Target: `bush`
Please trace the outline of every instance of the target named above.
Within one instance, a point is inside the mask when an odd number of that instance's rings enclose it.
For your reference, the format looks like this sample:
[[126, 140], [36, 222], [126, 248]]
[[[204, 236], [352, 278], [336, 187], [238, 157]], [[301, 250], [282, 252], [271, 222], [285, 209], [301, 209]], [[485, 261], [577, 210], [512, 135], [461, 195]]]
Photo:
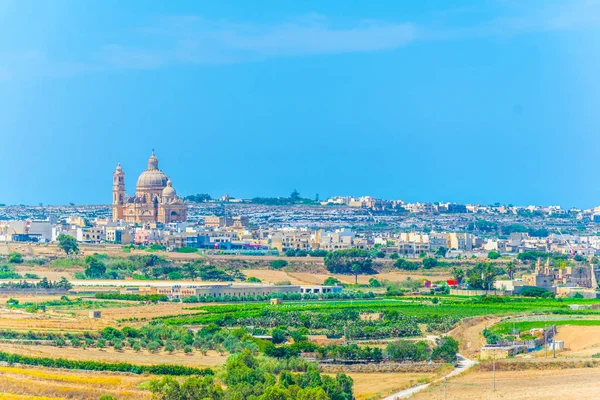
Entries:
[[437, 340], [437, 346], [433, 349], [432, 356], [431, 355], [432, 360], [441, 360], [450, 363], [455, 363], [457, 354], [459, 346], [458, 341], [448, 335]]
[[180, 280], [184, 278], [184, 276], [181, 272], [177, 271], [173, 271], [168, 274], [168, 279], [171, 280]]
[[176, 252], [183, 253], [194, 253], [198, 251], [199, 250], [193, 247], [183, 247], [175, 249]]
[[334, 286], [342, 283], [340, 280], [334, 277], [329, 277], [325, 279], [323, 285], [328, 286]]
[[166, 352], [173, 353], [171, 352], [175, 351], [175, 347], [173, 343], [171, 342], [167, 342], [164, 349]]
[[263, 282], [259, 279], [255, 277], [251, 277], [247, 278], [246, 282], [251, 283], [259, 283]]
[[159, 345], [161, 344], [156, 341], [153, 341], [149, 343], [148, 342], [147, 349], [150, 351], [154, 352], [158, 350], [161, 346]]
[[279, 328], [275, 328], [272, 332], [272, 339], [273, 343], [277, 344], [284, 343], [286, 340], [286, 334], [285, 330]]
[[19, 264], [23, 263], [23, 258], [21, 254], [17, 252], [13, 252], [8, 255], [8, 262], [10, 263]]
[[9, 298], [6, 303], [8, 304], [6, 305], [10, 305], [14, 306], [19, 304], [19, 300], [18, 299], [10, 298]]
[[274, 269], [280, 269], [286, 267], [288, 264], [289, 263], [285, 260], [273, 260], [272, 262], [271, 260], [270, 266]]
[[491, 260], [495, 260], [501, 257], [501, 254], [495, 251], [490, 251], [487, 257]]
[[185, 345], [184, 348], [184, 352], [185, 354], [189, 354], [192, 353], [193, 349], [191, 345]]
[[545, 289], [537, 287], [533, 287], [531, 288], [527, 288], [521, 291], [519, 295], [526, 297], [533, 297], [550, 298], [554, 298], [555, 294]]
[[436, 267], [438, 263], [437, 259], [433, 258], [425, 258], [422, 260], [423, 268], [426, 269], [430, 269]]
[[289, 249], [285, 252], [285, 256], [288, 257], [295, 257], [296, 255], [296, 250], [294, 249]]
[[394, 267], [405, 270], [413, 271], [418, 269], [419, 268], [419, 264], [415, 262], [411, 262], [406, 260], [402, 258], [398, 258], [394, 263]]

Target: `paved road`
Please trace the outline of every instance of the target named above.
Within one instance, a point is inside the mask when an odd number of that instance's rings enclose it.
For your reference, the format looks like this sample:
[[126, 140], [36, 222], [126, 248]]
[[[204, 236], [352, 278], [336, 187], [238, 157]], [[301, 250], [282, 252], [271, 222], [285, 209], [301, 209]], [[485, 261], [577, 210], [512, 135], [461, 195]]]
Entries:
[[[459, 354], [457, 354], [458, 364], [453, 371], [442, 377], [434, 381], [433, 383], [442, 381], [445, 379], [453, 377], [459, 375], [473, 366], [477, 364], [476, 362], [466, 358]], [[431, 385], [431, 383], [427, 383], [403, 390], [385, 398], [382, 400], [395, 400], [404, 399], [408, 398], [417, 393], [425, 389]]]

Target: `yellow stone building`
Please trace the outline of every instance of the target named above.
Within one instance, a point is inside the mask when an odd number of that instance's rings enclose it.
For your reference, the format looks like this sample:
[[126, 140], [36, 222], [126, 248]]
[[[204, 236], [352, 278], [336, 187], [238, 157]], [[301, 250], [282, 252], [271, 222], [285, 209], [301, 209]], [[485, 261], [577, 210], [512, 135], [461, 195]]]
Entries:
[[113, 175], [113, 220], [123, 220], [127, 222], [142, 224], [157, 222], [165, 223], [176, 222], [185, 222], [187, 217], [187, 208], [182, 199], [178, 197], [170, 179], [158, 167], [158, 161], [153, 152], [148, 161], [148, 168], [138, 177], [135, 196], [127, 197], [125, 193], [125, 175], [119, 163]]

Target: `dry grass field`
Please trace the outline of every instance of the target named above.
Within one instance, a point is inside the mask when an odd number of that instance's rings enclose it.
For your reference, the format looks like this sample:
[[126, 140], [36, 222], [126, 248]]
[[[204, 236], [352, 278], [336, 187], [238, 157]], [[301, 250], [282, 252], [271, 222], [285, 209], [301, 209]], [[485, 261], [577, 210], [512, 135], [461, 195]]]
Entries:
[[138, 352], [128, 349], [121, 351], [116, 351], [112, 348], [108, 347], [104, 349], [90, 348], [84, 349], [67, 346], [63, 347], [40, 345], [27, 345], [7, 343], [0, 343], [0, 351], [38, 357], [61, 358], [77, 360], [92, 360], [113, 363], [123, 362], [146, 365], [159, 364], [163, 363], [184, 365], [202, 368], [220, 366], [226, 361], [228, 354], [222, 355], [214, 351], [208, 351], [206, 356], [196, 352], [192, 354], [184, 354], [183, 351], [175, 351], [172, 353], [161, 351], [154, 353], [144, 350]]
[[425, 383], [436, 374], [420, 373], [348, 373], [354, 381], [354, 388], [356, 400], [379, 399], [397, 392], [404, 389], [420, 384]]
[[492, 372], [470, 372], [447, 381], [446, 396], [444, 398], [444, 387], [441, 383], [430, 387], [410, 399], [417, 400], [435, 400], [439, 399], [456, 400], [504, 399], [519, 400], [549, 400], [564, 399], [585, 400], [598, 399], [600, 391], [600, 370], [596, 368], [574, 368], [576, 369], [509, 371], [496, 372], [496, 391], [493, 391]]
[[43, 399], [97, 399], [103, 395], [112, 395], [120, 399], [147, 399], [151, 397], [149, 392], [138, 388], [139, 384], [152, 378], [127, 374], [119, 374], [92, 372], [76, 372], [38, 367], [36, 368], [8, 367], [0, 366], [0, 400]]
[[593, 354], [600, 353], [600, 326], [570, 326], [566, 325], [558, 328], [558, 332], [556, 336], [556, 340], [564, 340], [566, 351], [558, 353], [560, 356], [567, 357], [591, 357]]

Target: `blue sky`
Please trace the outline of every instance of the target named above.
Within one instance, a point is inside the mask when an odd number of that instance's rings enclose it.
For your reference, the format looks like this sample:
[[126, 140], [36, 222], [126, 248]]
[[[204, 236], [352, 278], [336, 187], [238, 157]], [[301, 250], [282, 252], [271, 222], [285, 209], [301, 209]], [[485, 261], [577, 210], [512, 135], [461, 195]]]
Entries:
[[600, 204], [599, 110], [600, 102], [600, 2], [592, 0], [552, 1], [491, 0], [487, 1], [246, 1], [54, 1], [0, 0], [0, 188], [0, 203], [17, 204], [109, 203], [112, 174], [118, 161], [124, 166], [129, 193], [153, 148], [179, 194], [205, 193], [243, 197], [288, 195], [295, 187], [305, 196], [366, 195], [410, 201], [442, 201], [555, 205], [589, 207]]

